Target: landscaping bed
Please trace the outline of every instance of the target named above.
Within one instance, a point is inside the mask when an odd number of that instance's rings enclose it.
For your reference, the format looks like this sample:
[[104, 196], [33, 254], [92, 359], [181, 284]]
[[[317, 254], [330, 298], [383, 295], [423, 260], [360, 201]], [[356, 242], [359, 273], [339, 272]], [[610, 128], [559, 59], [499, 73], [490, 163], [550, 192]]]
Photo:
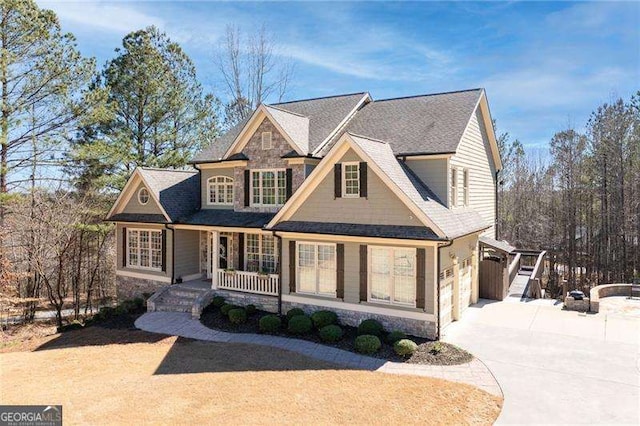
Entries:
[[358, 327], [354, 327], [338, 324], [334, 314], [329, 311], [318, 311], [310, 317], [295, 309], [280, 317], [276, 315], [256, 309], [252, 306], [242, 307], [227, 305], [222, 298], [218, 298], [202, 312], [201, 322], [209, 328], [227, 332], [265, 334], [305, 340], [390, 361], [430, 365], [454, 365], [468, 363], [474, 358], [471, 354], [453, 345], [413, 336], [408, 336], [398, 331], [384, 330], [380, 324], [373, 320], [366, 320]]

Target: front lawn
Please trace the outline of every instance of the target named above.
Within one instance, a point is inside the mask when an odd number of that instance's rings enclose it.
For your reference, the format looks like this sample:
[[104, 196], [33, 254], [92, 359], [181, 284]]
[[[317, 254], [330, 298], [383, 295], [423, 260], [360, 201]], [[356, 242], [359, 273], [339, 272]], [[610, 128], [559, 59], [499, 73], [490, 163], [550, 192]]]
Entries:
[[0, 354], [1, 404], [62, 404], [65, 424], [215, 423], [220, 424], [386, 424], [492, 424], [500, 412], [502, 400], [475, 387], [438, 379], [342, 369], [338, 366], [279, 349], [239, 344], [209, 343], [163, 336], [125, 328], [106, 328], [97, 325], [46, 337], [35, 351]]

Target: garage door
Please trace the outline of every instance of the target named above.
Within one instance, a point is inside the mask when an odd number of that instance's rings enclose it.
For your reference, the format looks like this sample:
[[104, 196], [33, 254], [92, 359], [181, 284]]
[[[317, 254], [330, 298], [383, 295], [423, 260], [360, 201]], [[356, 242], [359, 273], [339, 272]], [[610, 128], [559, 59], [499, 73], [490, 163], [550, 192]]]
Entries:
[[471, 303], [471, 258], [463, 260], [460, 264], [460, 312], [463, 312]]
[[440, 304], [441, 326], [443, 327], [452, 322], [453, 318], [453, 269], [449, 268], [440, 273], [440, 284], [441, 288], [440, 299]]

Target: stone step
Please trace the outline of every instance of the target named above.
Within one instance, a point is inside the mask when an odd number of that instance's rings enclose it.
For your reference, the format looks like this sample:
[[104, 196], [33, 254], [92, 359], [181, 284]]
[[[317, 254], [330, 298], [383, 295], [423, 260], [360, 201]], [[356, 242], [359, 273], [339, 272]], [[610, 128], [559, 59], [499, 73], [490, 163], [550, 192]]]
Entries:
[[169, 288], [169, 290], [164, 294], [176, 297], [185, 298], [189, 298], [195, 300], [199, 296], [207, 290], [188, 289], [176, 288]]
[[184, 298], [169, 296], [163, 296], [155, 303], [166, 304], [187, 305], [191, 306], [195, 303], [195, 299], [188, 298]]
[[191, 312], [191, 305], [187, 305], [165, 304], [156, 304], [155, 309], [155, 311], [164, 312]]

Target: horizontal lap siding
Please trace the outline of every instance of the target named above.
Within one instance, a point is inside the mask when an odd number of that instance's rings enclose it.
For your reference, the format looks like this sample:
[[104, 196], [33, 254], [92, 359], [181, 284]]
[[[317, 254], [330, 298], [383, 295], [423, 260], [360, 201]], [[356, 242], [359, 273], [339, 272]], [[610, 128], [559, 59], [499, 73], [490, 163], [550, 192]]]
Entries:
[[[377, 175], [370, 166], [368, 176], [368, 198], [334, 198], [334, 175], [330, 172], [322, 181], [289, 220], [296, 221], [334, 222], [343, 223], [420, 226], [421, 224], [404, 204]], [[357, 161], [362, 160], [351, 150], [338, 162]]]
[[122, 213], [154, 214], [162, 214], [161, 210], [150, 194], [149, 201], [144, 205], [140, 204], [138, 200], [138, 194], [140, 189], [144, 187], [144, 183], [140, 183], [136, 188], [131, 198], [125, 207], [122, 211]]
[[447, 199], [447, 159], [426, 159], [412, 160], [411, 158], [407, 158], [406, 164], [439, 198], [444, 203]]
[[199, 260], [199, 231], [175, 230], [175, 277], [178, 278], [199, 273], [200, 269]]
[[[488, 222], [493, 225], [495, 221], [495, 169], [489, 143], [480, 111], [477, 109], [469, 124], [456, 153], [451, 159], [450, 166], [458, 168], [458, 206], [463, 205], [463, 168], [469, 169], [469, 206], [475, 210]], [[482, 234], [495, 238], [495, 225]]]

